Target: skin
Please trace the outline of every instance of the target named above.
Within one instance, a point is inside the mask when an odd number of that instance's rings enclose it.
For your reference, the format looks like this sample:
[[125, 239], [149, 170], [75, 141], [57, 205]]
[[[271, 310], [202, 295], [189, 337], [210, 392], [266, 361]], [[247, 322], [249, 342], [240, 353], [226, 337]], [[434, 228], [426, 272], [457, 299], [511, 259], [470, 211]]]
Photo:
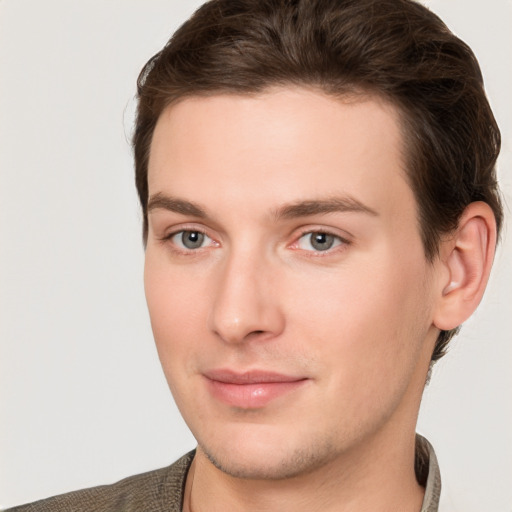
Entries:
[[[418, 227], [416, 203], [405, 178], [399, 119], [394, 107], [374, 98], [336, 99], [313, 90], [288, 87], [253, 96], [224, 95], [188, 98], [166, 109], [157, 123], [151, 148], [148, 177], [150, 205], [145, 271], [145, 288], [153, 331], [165, 375], [180, 411], [197, 440], [198, 449], [188, 481], [186, 505], [196, 510], [420, 510], [424, 490], [414, 480], [414, 433], [419, 406], [433, 347], [439, 331], [435, 324], [442, 288], [449, 280], [444, 263], [426, 261]], [[259, 407], [234, 407], [213, 397], [204, 373], [221, 367], [240, 372], [257, 369], [303, 378], [303, 384]], [[183, 247], [182, 231], [205, 233], [203, 244], [194, 250]], [[312, 245], [312, 232], [333, 234], [333, 247], [320, 251]], [[317, 204], [335, 199], [346, 208], [325, 213]], [[306, 200], [309, 209], [290, 208]], [[201, 213], [190, 208], [189, 202], [201, 208]]]

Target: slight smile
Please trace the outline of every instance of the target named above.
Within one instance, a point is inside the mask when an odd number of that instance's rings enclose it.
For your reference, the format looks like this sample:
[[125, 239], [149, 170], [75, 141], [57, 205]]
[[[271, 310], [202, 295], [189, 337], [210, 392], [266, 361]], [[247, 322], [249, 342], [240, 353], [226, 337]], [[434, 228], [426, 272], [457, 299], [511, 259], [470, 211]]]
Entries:
[[215, 398], [228, 405], [243, 409], [255, 409], [264, 407], [273, 400], [304, 385], [310, 379], [302, 377], [291, 376], [267, 371], [256, 370], [240, 373], [227, 369], [211, 370], [204, 373], [209, 391]]

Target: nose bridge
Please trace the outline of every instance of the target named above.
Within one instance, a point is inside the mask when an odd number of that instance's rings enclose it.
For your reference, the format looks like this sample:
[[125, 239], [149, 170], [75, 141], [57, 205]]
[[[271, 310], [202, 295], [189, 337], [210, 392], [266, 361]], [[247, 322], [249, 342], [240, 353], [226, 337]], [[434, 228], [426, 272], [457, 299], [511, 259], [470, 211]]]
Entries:
[[222, 339], [227, 342], [236, 343], [245, 340], [250, 334], [267, 335], [276, 335], [284, 328], [284, 319], [276, 296], [273, 289], [273, 279], [274, 271], [272, 262], [265, 255], [264, 251], [248, 247], [233, 247], [227, 256], [218, 277], [210, 318], [210, 328]]

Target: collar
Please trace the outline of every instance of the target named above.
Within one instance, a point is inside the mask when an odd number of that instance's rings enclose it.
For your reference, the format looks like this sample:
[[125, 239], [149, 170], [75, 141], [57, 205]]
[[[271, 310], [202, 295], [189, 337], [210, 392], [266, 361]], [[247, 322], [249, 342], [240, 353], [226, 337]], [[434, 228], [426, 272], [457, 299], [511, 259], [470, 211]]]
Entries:
[[415, 466], [416, 476], [419, 483], [425, 487], [425, 493], [423, 503], [421, 508], [421, 512], [438, 512], [441, 489], [441, 482], [440, 471], [438, 461], [432, 446], [425, 438], [416, 433], [416, 445]]

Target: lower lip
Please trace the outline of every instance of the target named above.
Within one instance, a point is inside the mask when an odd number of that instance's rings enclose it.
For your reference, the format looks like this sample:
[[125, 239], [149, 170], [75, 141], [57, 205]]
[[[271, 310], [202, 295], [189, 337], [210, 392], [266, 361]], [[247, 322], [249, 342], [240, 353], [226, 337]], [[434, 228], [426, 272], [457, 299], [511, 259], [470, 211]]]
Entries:
[[306, 379], [294, 381], [280, 382], [271, 382], [240, 384], [227, 383], [213, 380], [207, 379], [209, 390], [214, 397], [228, 405], [244, 409], [255, 409], [264, 407], [270, 402], [275, 399], [299, 388], [306, 382]]

